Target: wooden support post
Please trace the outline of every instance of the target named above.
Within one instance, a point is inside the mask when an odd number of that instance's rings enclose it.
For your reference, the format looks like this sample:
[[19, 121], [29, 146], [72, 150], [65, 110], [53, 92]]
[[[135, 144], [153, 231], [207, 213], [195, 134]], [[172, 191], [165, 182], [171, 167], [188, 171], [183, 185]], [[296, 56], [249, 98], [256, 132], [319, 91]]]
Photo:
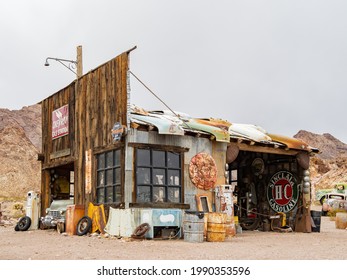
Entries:
[[82, 56], [82, 46], [77, 46], [77, 60], [76, 58], [77, 64], [77, 78], [79, 78], [83, 75], [83, 71]]

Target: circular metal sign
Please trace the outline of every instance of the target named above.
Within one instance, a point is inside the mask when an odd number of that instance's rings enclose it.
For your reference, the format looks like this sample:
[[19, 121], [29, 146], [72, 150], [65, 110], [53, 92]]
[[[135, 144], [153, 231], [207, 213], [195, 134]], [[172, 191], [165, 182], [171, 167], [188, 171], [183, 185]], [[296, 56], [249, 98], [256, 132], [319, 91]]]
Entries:
[[199, 153], [192, 158], [189, 165], [189, 172], [190, 178], [194, 185], [200, 189], [207, 190], [215, 187], [217, 179], [217, 167], [215, 162], [213, 158], [209, 155], [205, 153]]
[[287, 213], [291, 211], [297, 205], [299, 195], [299, 191], [296, 178], [293, 174], [287, 171], [279, 171], [271, 177], [267, 190], [267, 198], [270, 206], [274, 211], [279, 212]]

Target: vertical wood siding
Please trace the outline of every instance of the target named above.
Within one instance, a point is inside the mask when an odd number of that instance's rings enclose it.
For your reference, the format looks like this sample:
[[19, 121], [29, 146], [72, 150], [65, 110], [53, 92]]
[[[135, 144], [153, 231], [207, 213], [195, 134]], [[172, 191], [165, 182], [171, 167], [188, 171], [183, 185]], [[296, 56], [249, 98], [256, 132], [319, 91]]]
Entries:
[[[114, 124], [116, 122], [126, 125], [127, 119], [127, 82], [128, 60], [128, 53], [126, 52], [93, 70], [88, 73], [53, 95], [42, 101], [42, 151], [44, 156], [43, 169], [54, 167], [73, 162], [75, 163], [75, 203], [87, 205], [88, 202], [93, 200], [95, 193], [95, 189], [91, 195], [85, 196], [85, 151], [89, 149], [112, 148], [113, 144], [111, 131]], [[67, 104], [69, 105], [69, 134], [58, 139], [52, 140], [52, 112]], [[49, 195], [46, 174], [42, 178], [42, 186], [43, 202], [42, 209], [48, 208]], [[52, 158], [52, 155], [57, 155], [59, 152], [70, 149], [70, 155], [66, 155], [61, 157]]]

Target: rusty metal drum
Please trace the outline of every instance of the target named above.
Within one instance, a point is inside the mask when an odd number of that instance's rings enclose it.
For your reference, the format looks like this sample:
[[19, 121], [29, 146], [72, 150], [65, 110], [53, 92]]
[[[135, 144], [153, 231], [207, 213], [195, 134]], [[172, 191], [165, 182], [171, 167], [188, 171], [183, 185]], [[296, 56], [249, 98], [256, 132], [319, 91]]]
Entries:
[[225, 227], [225, 240], [231, 240], [236, 234], [236, 229], [235, 225], [234, 218], [233, 216], [227, 216]]
[[345, 212], [337, 212], [336, 215], [335, 223], [336, 229], [346, 229], [347, 227], [347, 213]]
[[212, 242], [223, 242], [225, 241], [226, 233], [226, 228], [227, 214], [225, 213], [209, 213], [207, 223], [207, 241]]
[[205, 227], [204, 218], [204, 212], [196, 211], [185, 211], [184, 219], [183, 223], [184, 241], [189, 242], [196, 243], [200, 243], [204, 241], [204, 225]]

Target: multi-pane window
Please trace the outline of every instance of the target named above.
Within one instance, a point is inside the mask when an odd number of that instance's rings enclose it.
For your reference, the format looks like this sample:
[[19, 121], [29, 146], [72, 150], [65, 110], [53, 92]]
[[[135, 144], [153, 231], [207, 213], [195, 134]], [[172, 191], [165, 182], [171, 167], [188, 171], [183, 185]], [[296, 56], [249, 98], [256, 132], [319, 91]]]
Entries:
[[122, 199], [121, 188], [121, 150], [114, 150], [103, 153], [97, 155], [97, 184], [96, 188], [97, 194], [97, 203], [120, 203]]
[[181, 159], [181, 154], [174, 152], [151, 149], [142, 149], [138, 148], [136, 151], [136, 193], [137, 195], [136, 202], [151, 202], [158, 203], [162, 202], [181, 203], [182, 186]]

